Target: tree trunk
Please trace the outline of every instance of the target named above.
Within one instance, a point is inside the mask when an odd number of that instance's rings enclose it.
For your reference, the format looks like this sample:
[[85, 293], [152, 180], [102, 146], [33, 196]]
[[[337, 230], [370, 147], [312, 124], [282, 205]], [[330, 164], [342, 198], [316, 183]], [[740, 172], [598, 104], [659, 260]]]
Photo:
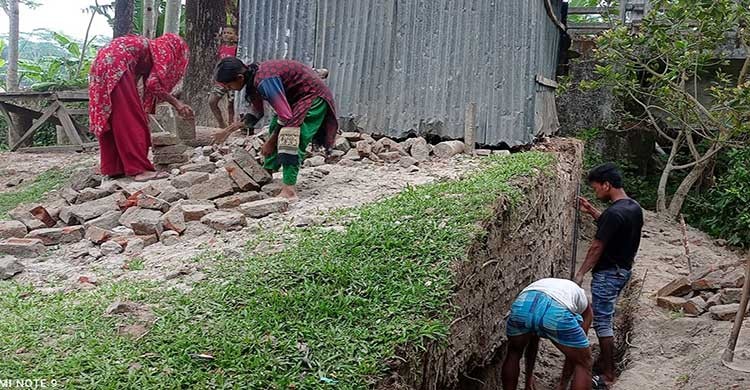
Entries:
[[224, 1], [206, 0], [187, 0], [185, 13], [186, 21], [186, 41], [190, 48], [190, 62], [183, 88], [183, 100], [192, 107], [196, 115], [196, 124], [201, 125], [208, 125], [213, 122], [213, 116], [206, 102], [208, 94], [213, 85], [212, 75], [218, 56], [218, 45], [217, 34], [226, 21], [226, 10]]
[[9, 29], [8, 58], [6, 80], [6, 90], [10, 92], [19, 90], [18, 66], [19, 52], [19, 0], [9, 0], [8, 3]]
[[709, 164], [714, 159], [710, 159], [694, 166], [690, 172], [683, 180], [673, 196], [672, 197], [667, 214], [670, 218], [676, 219], [680, 213], [687, 196], [694, 185], [702, 176]]
[[662, 172], [657, 190], [657, 213], [662, 213], [667, 211], [666, 197], [667, 199], [666, 190], [668, 180], [673, 168], [675, 159], [681, 144], [683, 134], [681, 131], [673, 141], [669, 157], [667, 163]]
[[181, 9], [181, 0], [166, 0], [166, 6], [164, 28], [164, 33], [171, 33], [178, 34], [179, 32], [180, 19]]
[[134, 8], [134, 0], [116, 0], [115, 5], [115, 11], [113, 31], [113, 37], [115, 38], [130, 34], [132, 32], [132, 28]]
[[156, 33], [155, 29], [156, 23], [155, 0], [143, 0], [143, 24], [142, 28], [143, 34], [146, 38], [152, 39], [156, 37]]

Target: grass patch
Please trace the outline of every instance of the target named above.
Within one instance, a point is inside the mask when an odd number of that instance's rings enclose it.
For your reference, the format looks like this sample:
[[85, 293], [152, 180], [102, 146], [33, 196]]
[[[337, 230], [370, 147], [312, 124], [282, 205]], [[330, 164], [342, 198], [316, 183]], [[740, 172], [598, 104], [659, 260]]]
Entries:
[[[362, 389], [375, 382], [386, 370], [384, 363], [402, 343], [424, 344], [428, 340], [445, 339], [453, 311], [448, 303], [453, 287], [451, 264], [464, 260], [467, 246], [479, 231], [476, 223], [491, 216], [493, 203], [502, 193], [518, 201], [524, 194], [510, 184], [514, 178], [539, 174], [553, 162], [553, 155], [533, 152], [504, 157], [491, 157], [483, 170], [467, 179], [411, 188], [391, 198], [346, 212], [352, 219], [344, 232], [319, 228], [301, 230], [283, 252], [267, 256], [250, 255], [241, 260], [223, 261], [210, 279], [186, 294], [148, 283], [119, 282], [93, 291], [44, 296], [12, 283], [0, 284], [0, 343], [0, 378], [15, 377], [56, 379], [69, 388], [214, 388], [303, 389], [317, 388]], [[152, 305], [159, 319], [145, 338], [135, 342], [115, 335], [117, 319], [101, 316], [108, 305], [116, 299], [136, 301]], [[212, 360], [198, 357], [210, 354]]]
[[66, 182], [72, 174], [72, 170], [53, 168], [42, 173], [29, 185], [17, 191], [12, 192], [0, 193], [0, 219], [9, 219], [8, 212], [19, 205], [26, 203], [33, 203], [41, 201], [48, 192], [61, 188]]

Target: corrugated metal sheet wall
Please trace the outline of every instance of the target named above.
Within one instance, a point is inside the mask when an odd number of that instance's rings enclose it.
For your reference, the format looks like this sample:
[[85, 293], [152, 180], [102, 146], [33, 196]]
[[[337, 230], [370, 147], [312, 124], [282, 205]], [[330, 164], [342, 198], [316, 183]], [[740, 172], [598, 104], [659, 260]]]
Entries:
[[[359, 126], [372, 133], [401, 136], [409, 132], [432, 133], [445, 137], [459, 138], [463, 136], [465, 107], [472, 101], [477, 103], [477, 142], [485, 144], [505, 143], [513, 145], [529, 142], [537, 129], [544, 128], [534, 120], [541, 93], [552, 93], [534, 82], [536, 74], [554, 80], [560, 34], [545, 13], [544, 0], [241, 0], [241, 57], [245, 60], [260, 61], [275, 58], [291, 58], [331, 70], [329, 82], [335, 96], [340, 117], [354, 117]], [[562, 0], [553, 0], [553, 4], [560, 10]]]

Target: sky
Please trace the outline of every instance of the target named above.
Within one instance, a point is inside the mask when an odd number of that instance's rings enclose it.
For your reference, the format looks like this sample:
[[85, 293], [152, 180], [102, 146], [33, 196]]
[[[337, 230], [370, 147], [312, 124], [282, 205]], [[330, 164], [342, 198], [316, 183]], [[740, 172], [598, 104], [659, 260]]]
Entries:
[[[39, 0], [40, 6], [33, 10], [21, 5], [20, 10], [20, 29], [21, 33], [30, 32], [39, 28], [44, 28], [70, 36], [79, 40], [83, 40], [91, 15], [92, 14], [81, 11], [89, 6], [94, 4], [94, 0]], [[96, 15], [91, 28], [91, 35], [112, 36], [112, 30], [104, 16]], [[8, 17], [0, 10], [0, 34], [7, 35], [9, 27]], [[113, 0], [99, 0], [99, 4], [109, 4]]]

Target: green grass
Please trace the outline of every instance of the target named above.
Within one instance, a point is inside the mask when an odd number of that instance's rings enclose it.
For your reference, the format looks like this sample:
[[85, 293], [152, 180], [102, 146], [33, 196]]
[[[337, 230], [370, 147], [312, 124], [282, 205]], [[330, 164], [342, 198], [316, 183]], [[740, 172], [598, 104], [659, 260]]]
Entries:
[[41, 201], [48, 192], [61, 188], [69, 178], [72, 172], [71, 170], [54, 168], [44, 172], [37, 177], [31, 184], [17, 191], [12, 192], [0, 193], [0, 219], [8, 219], [8, 212], [20, 204], [37, 202]]
[[[103, 286], [95, 291], [42, 295], [29, 288], [0, 282], [0, 378], [46, 378], [60, 380], [67, 388], [189, 388], [302, 389], [318, 388], [365, 389], [386, 371], [384, 363], [401, 344], [423, 345], [430, 340], [446, 338], [453, 311], [448, 302], [453, 286], [451, 264], [465, 260], [466, 248], [479, 231], [477, 222], [491, 217], [493, 204], [501, 193], [518, 202], [524, 195], [512, 185], [514, 178], [537, 175], [553, 162], [553, 155], [531, 152], [504, 158], [487, 158], [489, 164], [471, 178], [411, 188], [385, 201], [346, 211], [347, 228], [344, 232], [317, 228], [300, 230], [283, 252], [267, 256], [248, 255], [245, 259], [227, 261], [214, 257], [217, 267], [210, 277], [189, 293], [167, 290], [155, 283], [120, 282]], [[151, 305], [159, 319], [146, 337], [136, 341], [115, 335], [119, 319], [102, 316], [107, 306], [117, 299], [137, 301]], [[196, 354], [212, 355], [213, 359], [196, 359]]]

